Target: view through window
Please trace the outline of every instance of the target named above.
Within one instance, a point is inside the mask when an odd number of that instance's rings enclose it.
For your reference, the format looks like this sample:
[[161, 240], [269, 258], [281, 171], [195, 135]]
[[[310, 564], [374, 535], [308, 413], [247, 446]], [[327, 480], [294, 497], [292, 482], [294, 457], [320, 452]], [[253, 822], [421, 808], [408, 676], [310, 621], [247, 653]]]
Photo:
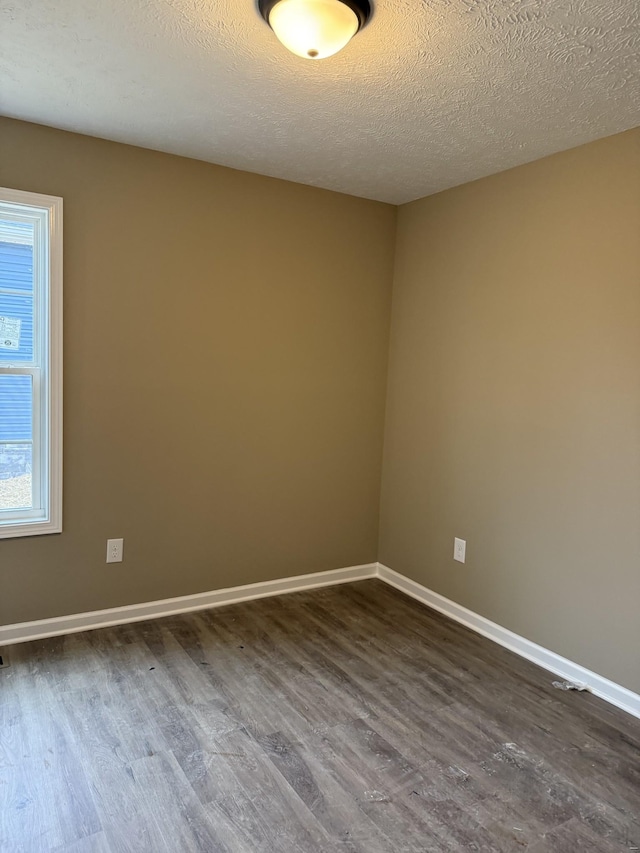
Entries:
[[[0, 361], [17, 365], [33, 363], [34, 264], [33, 259], [34, 227], [32, 223], [14, 222], [4, 219], [0, 221]], [[0, 502], [0, 510], [33, 509], [33, 384], [31, 375], [0, 374]]]
[[61, 527], [62, 432], [62, 198], [0, 188], [0, 537], [59, 532]]

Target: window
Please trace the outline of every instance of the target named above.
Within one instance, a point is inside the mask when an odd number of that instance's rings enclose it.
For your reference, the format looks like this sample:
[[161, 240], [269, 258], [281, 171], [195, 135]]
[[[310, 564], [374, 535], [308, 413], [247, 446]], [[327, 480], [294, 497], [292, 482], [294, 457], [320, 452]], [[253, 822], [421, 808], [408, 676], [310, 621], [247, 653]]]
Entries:
[[0, 538], [61, 532], [62, 515], [62, 198], [6, 189], [0, 189]]

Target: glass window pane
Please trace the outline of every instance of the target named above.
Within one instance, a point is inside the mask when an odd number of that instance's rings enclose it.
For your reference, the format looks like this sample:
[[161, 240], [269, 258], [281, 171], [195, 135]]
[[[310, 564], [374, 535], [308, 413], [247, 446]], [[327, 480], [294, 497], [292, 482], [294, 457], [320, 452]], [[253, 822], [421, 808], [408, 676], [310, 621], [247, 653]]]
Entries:
[[19, 375], [0, 375], [0, 510], [31, 508], [33, 504], [32, 495], [32, 377]]
[[31, 361], [33, 357], [33, 302], [34, 280], [33, 258], [34, 250], [34, 223], [26, 223], [0, 218], [0, 361], [15, 363]]
[[33, 298], [6, 294], [0, 291], [0, 361], [12, 363], [29, 362], [33, 360]]

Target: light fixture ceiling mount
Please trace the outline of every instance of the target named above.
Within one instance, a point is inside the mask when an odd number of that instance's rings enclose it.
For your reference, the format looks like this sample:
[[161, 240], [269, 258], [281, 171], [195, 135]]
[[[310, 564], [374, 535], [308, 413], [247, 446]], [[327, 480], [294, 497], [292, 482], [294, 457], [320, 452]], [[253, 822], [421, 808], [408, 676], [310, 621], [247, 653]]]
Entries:
[[321, 59], [333, 55], [343, 48], [357, 32], [365, 26], [371, 16], [371, 5], [369, 0], [258, 0], [258, 9], [279, 40], [293, 53], [306, 59]]

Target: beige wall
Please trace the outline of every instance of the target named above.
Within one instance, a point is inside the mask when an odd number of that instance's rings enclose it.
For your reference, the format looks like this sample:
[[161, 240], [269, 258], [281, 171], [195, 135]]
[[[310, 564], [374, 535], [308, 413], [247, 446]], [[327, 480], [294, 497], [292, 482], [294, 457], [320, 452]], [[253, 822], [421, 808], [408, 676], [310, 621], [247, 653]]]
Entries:
[[[63, 534], [0, 541], [0, 623], [10, 623], [179, 595], [371, 561], [377, 558], [379, 491], [390, 299], [396, 212], [394, 207], [7, 119], [0, 121], [0, 185], [65, 197], [65, 477]], [[106, 538], [125, 537], [125, 563], [105, 565]]]
[[[380, 560], [389, 566], [493, 620], [638, 692], [640, 688], [640, 133], [637, 129], [403, 206], [399, 213], [382, 498]], [[452, 559], [454, 535], [467, 539], [467, 561], [463, 566]]]

